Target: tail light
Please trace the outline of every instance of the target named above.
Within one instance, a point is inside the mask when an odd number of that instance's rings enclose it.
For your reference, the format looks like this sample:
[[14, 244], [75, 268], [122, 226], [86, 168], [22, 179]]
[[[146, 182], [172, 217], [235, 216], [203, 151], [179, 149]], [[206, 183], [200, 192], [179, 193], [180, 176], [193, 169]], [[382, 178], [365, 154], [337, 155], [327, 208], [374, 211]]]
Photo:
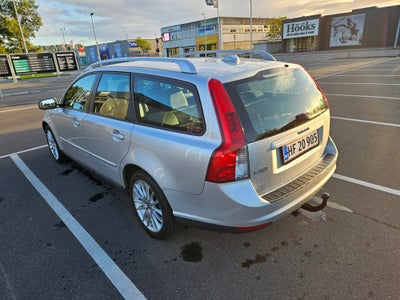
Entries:
[[249, 174], [248, 169], [248, 152], [242, 127], [232, 102], [221, 82], [212, 78], [209, 82], [209, 89], [218, 118], [220, 130], [222, 134], [222, 143], [213, 153], [209, 164], [206, 179], [208, 181], [219, 183], [233, 181], [248, 178]]

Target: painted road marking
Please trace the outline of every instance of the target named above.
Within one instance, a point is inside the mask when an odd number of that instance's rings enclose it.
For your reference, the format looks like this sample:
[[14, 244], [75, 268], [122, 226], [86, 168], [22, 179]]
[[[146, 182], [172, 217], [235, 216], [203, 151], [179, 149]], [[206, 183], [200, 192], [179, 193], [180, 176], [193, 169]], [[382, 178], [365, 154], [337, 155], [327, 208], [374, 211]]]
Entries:
[[370, 67], [371, 66], [377, 65], [381, 63], [386, 62], [393, 60], [393, 57], [392, 59], [382, 60], [374, 61], [374, 62], [370, 64], [364, 65], [357, 67], [348, 69], [334, 73], [326, 75], [318, 76], [315, 77], [317, 80], [325, 78], [339, 75], [356, 70], [357, 70]]
[[356, 82], [358, 83], [350, 82], [318, 82], [318, 84], [335, 85], [366, 85], [383, 86], [400, 86], [400, 84], [392, 83], [370, 83], [368, 82], [362, 83]]
[[36, 104], [35, 106], [23, 107], [19, 108], [15, 108], [3, 110], [0, 111], [0, 113], [5, 113], [18, 111], [32, 109], [38, 109], [38, 107]]
[[331, 119], [343, 120], [346, 121], [357, 122], [371, 124], [384, 126], [399, 127], [400, 129], [400, 124], [387, 123], [372, 121], [357, 119], [348, 118], [338, 117], [331, 116]]
[[7, 157], [11, 157], [13, 155], [17, 155], [28, 152], [36, 150], [43, 148], [48, 147], [47, 145], [44, 145], [40, 146], [24, 150], [19, 151], [11, 154], [8, 154], [0, 156], [0, 159], [7, 158]]
[[125, 299], [146, 299], [142, 293], [137, 288], [108, 255], [90, 235], [69, 212], [62, 204], [46, 187], [33, 173], [17, 154], [10, 155], [10, 157], [25, 176], [48, 204], [69, 229], [101, 269], [115, 287]]
[[324, 95], [330, 96], [347, 97], [352, 97], [369, 98], [379, 99], [394, 100], [400, 100], [400, 97], [393, 97], [377, 96], [363, 95], [345, 94], [331, 94], [327, 93]]
[[345, 181], [355, 184], [359, 185], [373, 189], [380, 191], [398, 196], [400, 196], [400, 190], [389, 188], [375, 184], [368, 182], [356, 179], [338, 174], [334, 173], [333, 178], [339, 179]]

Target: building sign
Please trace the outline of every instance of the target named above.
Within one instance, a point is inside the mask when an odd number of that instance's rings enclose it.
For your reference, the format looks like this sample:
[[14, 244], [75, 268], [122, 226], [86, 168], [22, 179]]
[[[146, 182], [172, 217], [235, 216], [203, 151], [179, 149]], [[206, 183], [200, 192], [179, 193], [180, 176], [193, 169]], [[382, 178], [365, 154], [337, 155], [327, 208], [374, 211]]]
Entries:
[[9, 65], [8, 60], [6, 55], [0, 55], [0, 77], [7, 77], [12, 75], [11, 72], [10, 66]]
[[95, 47], [90, 47], [89, 49], [88, 47], [89, 53], [89, 57], [91, 62], [94, 62], [98, 60], [98, 59]]
[[212, 50], [218, 50], [218, 35], [212, 35], [214, 36], [201, 37], [197, 37], [196, 40], [196, 47], [198, 50], [199, 51], [204, 51], [206, 50], [205, 47], [207, 46], [207, 51]]
[[300, 22], [284, 23], [283, 26], [283, 39], [301, 38], [302, 37], [317, 36], [319, 32], [319, 19], [309, 19], [311, 20], [298, 21]]
[[52, 72], [56, 72], [56, 69], [53, 56], [51, 53], [31, 53], [27, 54], [10, 54], [10, 56], [16, 75], [25, 74], [30, 74]]
[[168, 32], [164, 32], [166, 33], [162, 33], [161, 38], [162, 36], [162, 41], [165, 42], [170, 41], [171, 37], [170, 39], [170, 33]]
[[365, 14], [358, 14], [356, 15], [351, 15], [336, 17], [332, 18], [330, 40], [330, 47], [351, 46], [356, 46], [362, 44], [362, 39], [364, 27], [365, 18]]
[[208, 19], [200, 21], [200, 27], [209, 26], [214, 26], [218, 25], [218, 19], [216, 18], [211, 18], [213, 19]]
[[110, 54], [109, 49], [107, 44], [103, 44], [99, 46], [100, 56], [101, 56], [101, 60], [105, 60], [110, 58], [111, 57]]
[[137, 41], [129, 41], [129, 47], [132, 48], [138, 48], [138, 46], [136, 42]]
[[114, 44], [115, 55], [117, 58], [121, 58], [123, 57], [123, 53], [121, 44]]
[[59, 71], [63, 72], [64, 71], [73, 71], [78, 70], [78, 66], [76, 60], [75, 53], [72, 51], [68, 51], [66, 52], [56, 52], [55, 54], [58, 67]]

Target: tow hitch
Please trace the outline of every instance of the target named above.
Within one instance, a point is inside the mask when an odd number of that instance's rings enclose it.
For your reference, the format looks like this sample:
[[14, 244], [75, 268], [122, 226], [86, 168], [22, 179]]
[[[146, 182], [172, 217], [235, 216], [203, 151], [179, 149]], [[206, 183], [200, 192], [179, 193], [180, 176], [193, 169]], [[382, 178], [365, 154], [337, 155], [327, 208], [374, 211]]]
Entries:
[[306, 203], [301, 206], [302, 209], [312, 212], [316, 212], [322, 210], [326, 205], [329, 198], [330, 197], [328, 193], [325, 192], [321, 195], [322, 201], [323, 202], [318, 205], [314, 206], [310, 204]]

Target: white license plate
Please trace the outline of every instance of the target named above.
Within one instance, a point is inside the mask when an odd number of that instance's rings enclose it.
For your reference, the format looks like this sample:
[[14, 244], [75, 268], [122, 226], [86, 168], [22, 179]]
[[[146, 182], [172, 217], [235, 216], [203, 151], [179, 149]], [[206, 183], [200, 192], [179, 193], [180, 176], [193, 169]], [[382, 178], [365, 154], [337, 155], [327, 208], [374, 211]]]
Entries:
[[282, 152], [284, 163], [286, 163], [292, 160], [311, 149], [319, 145], [319, 140], [318, 131], [316, 130], [309, 134], [302, 137], [282, 147]]

